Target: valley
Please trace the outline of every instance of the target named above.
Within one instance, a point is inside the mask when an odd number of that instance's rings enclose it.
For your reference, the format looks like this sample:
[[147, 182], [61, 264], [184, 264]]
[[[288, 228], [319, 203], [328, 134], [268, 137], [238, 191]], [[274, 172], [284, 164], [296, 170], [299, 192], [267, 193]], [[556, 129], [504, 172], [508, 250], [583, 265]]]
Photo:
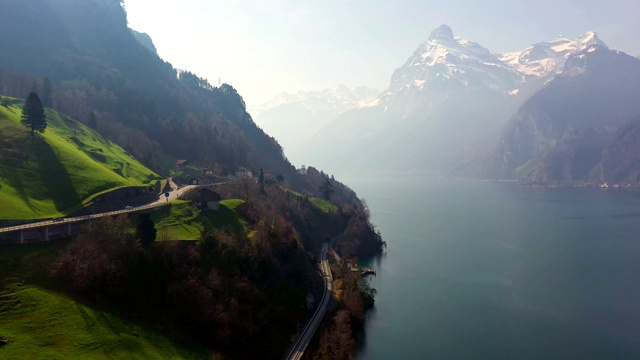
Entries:
[[10, 0], [0, 10], [0, 359], [294, 359], [317, 360], [457, 358], [635, 358], [640, 352], [637, 343], [640, 298], [632, 275], [637, 272], [638, 187], [640, 183], [640, 61], [636, 40], [638, 5], [630, 3], [578, 3], [571, 1], [481, 4], [469, 1], [438, 4], [408, 0], [384, 3], [232, 2], [113, 0]]

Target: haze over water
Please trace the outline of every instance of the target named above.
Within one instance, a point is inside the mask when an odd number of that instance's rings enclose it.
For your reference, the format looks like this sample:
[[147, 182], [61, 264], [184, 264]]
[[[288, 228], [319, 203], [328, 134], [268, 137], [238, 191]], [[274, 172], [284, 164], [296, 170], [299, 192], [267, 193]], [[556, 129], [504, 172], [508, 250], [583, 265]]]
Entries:
[[384, 177], [372, 179], [348, 179], [347, 183], [368, 202], [373, 220], [389, 245], [386, 254], [371, 263], [379, 270], [371, 282], [378, 291], [375, 308], [369, 315], [364, 344], [358, 359], [490, 358], [494, 359], [589, 358], [639, 358], [640, 345], [640, 194], [622, 189], [553, 189], [523, 188], [513, 183], [466, 182], [428, 179], [423, 177]]

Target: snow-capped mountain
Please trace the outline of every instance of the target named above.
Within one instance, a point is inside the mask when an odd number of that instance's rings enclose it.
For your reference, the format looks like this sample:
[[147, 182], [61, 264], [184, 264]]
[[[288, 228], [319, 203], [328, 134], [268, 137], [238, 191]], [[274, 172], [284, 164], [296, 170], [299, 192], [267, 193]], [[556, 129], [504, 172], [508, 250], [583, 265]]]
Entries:
[[592, 45], [599, 45], [608, 48], [605, 43], [598, 38], [595, 32], [590, 31], [573, 40], [561, 35], [550, 41], [538, 43], [520, 52], [513, 52], [499, 55], [500, 60], [522, 75], [526, 78], [543, 78], [555, 75], [561, 72], [567, 59], [571, 56], [586, 49]]
[[[453, 35], [452, 29], [445, 24], [432, 31], [427, 41], [421, 44], [403, 66], [397, 69], [392, 76], [389, 87], [381, 96], [381, 103], [396, 104], [405, 111], [412, 111], [415, 104], [423, 102], [426, 97], [436, 98], [444, 92], [472, 87], [484, 87], [490, 90], [515, 95], [522, 95], [521, 90], [526, 89], [525, 97], [536, 91], [550, 78], [561, 72], [567, 59], [571, 56], [593, 45], [607, 46], [597, 36], [595, 32], [588, 32], [574, 40], [561, 35], [550, 41], [535, 44], [522, 51], [499, 54], [494, 54], [479, 44]], [[403, 99], [398, 104], [398, 98]]]
[[392, 76], [389, 88], [383, 95], [387, 99], [394, 96], [402, 96], [417, 90], [419, 91], [426, 90], [437, 91], [456, 86], [483, 86], [496, 91], [507, 92], [517, 87], [522, 81], [522, 77], [513, 69], [499, 59], [499, 57], [477, 43], [454, 36], [451, 28], [446, 25], [443, 25], [432, 31], [427, 41], [421, 44], [404, 65], [396, 70]]
[[389, 86], [372, 105], [344, 113], [318, 133], [307, 145], [305, 153], [311, 164], [335, 172], [431, 172], [472, 176], [488, 166], [491, 156], [497, 149], [500, 131], [510, 118], [529, 97], [545, 86], [548, 81], [561, 72], [569, 58], [595, 45], [607, 48], [592, 31], [575, 40], [559, 37], [551, 41], [536, 44], [520, 52], [496, 55], [476, 42], [456, 37], [450, 27], [442, 25], [431, 32], [427, 40], [393, 73]]
[[[629, 175], [634, 173], [640, 166], [630, 154], [639, 148], [635, 135], [629, 137], [624, 132], [615, 134], [640, 113], [640, 60], [621, 52], [610, 50], [600, 43], [593, 43], [581, 51], [572, 55], [566, 60], [564, 69], [521, 106], [504, 129], [492, 174], [504, 178], [520, 178], [532, 184], [569, 184], [575, 181], [603, 182], [624, 180], [628, 184], [638, 184], [638, 179], [630, 180]], [[617, 145], [609, 146], [616, 137], [619, 141]]]
[[278, 141], [283, 147], [286, 155], [291, 162], [299, 166], [303, 164], [304, 157], [300, 154], [300, 148], [309, 138], [339, 115], [347, 111], [370, 105], [379, 95], [381, 91], [362, 86], [351, 89], [341, 85], [334, 89], [326, 89], [318, 91], [301, 91], [295, 94], [283, 93], [276, 95], [272, 100], [265, 103], [249, 107], [249, 111], [255, 122]]

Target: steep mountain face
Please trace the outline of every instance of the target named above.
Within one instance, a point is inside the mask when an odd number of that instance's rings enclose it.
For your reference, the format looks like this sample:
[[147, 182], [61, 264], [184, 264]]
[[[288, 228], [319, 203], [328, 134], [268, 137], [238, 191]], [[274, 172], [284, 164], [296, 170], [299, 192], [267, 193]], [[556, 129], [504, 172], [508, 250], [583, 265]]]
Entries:
[[588, 32], [577, 38], [577, 40], [573, 40], [561, 35], [551, 41], [538, 43], [522, 51], [518, 52], [507, 53], [500, 56], [500, 60], [508, 65], [519, 73], [528, 78], [534, 77], [540, 77], [544, 78], [558, 74], [562, 70], [567, 59], [574, 54], [580, 52], [593, 45], [608, 46], [598, 38], [595, 32]]
[[443, 25], [433, 31], [429, 37], [392, 76], [389, 87], [372, 106], [347, 112], [319, 132], [308, 145], [308, 156], [313, 163], [334, 171], [381, 172], [423, 172], [470, 177], [517, 177], [529, 174], [527, 181], [533, 183], [568, 182], [583, 178], [600, 161], [599, 156], [612, 137], [614, 131], [636, 114], [636, 107], [631, 100], [637, 93], [634, 59], [609, 49], [593, 32], [588, 32], [574, 40], [561, 36], [548, 42], [538, 43], [522, 51], [504, 54], [494, 54], [477, 43], [456, 37], [448, 26]]
[[148, 34], [131, 29], [131, 31], [135, 39], [142, 45], [150, 51], [155, 54], [157, 54], [157, 50], [151, 38]]
[[485, 48], [474, 42], [459, 38], [455, 38], [451, 29], [445, 24], [432, 31], [428, 41], [421, 44], [403, 66], [397, 69], [392, 76], [389, 88], [381, 96], [382, 103], [407, 115], [422, 107], [425, 101], [433, 97], [442, 100], [451, 92], [462, 92], [476, 89], [489, 90], [501, 93], [505, 93], [518, 87], [522, 82], [522, 77]]
[[349, 110], [365, 106], [375, 100], [381, 91], [362, 86], [350, 89], [342, 85], [334, 89], [327, 89], [319, 91], [301, 91], [295, 94], [282, 93], [277, 95], [274, 99], [268, 102], [254, 106], [249, 106], [249, 111], [256, 122], [260, 126], [271, 135], [282, 145], [289, 160], [299, 165], [304, 164], [306, 160], [302, 155], [301, 148], [312, 136], [339, 115]]
[[[24, 89], [36, 87], [38, 93], [44, 92], [43, 77], [48, 77], [53, 85], [52, 107], [88, 124], [90, 109], [95, 113], [98, 130], [121, 145], [129, 152], [157, 171], [163, 171], [177, 158], [189, 159], [193, 163], [225, 173], [232, 173], [240, 166], [252, 169], [265, 168], [294, 178], [297, 172], [283, 157], [282, 150], [276, 142], [257, 127], [247, 112], [242, 97], [228, 84], [213, 88], [207, 81], [187, 72], [181, 73], [138, 42], [127, 25], [126, 13], [120, 0], [38, 0], [28, 1], [8, 0], [0, 14], [0, 57], [0, 86], [0, 91], [7, 95], [24, 98]], [[37, 82], [19, 73], [35, 74]]]
[[600, 162], [603, 151], [613, 137], [614, 132], [640, 113], [640, 60], [597, 44], [592, 44], [580, 52], [569, 57], [562, 72], [524, 104], [507, 125], [501, 143], [494, 170], [497, 176], [511, 178], [524, 177], [525, 182], [544, 185], [557, 183], [565, 184], [586, 179], [589, 172]]
[[604, 149], [601, 162], [590, 174], [590, 182], [598, 184], [607, 183], [612, 185], [617, 184], [624, 186], [636, 186], [640, 185], [640, 115], [618, 130], [615, 135], [613, 141]]
[[448, 26], [444, 25], [432, 31], [428, 40], [422, 44], [392, 76], [389, 88], [383, 92], [375, 103], [368, 107], [350, 111], [340, 116], [317, 134], [307, 146], [306, 154], [312, 164], [338, 172], [403, 172], [476, 173], [481, 166], [481, 154], [489, 154], [492, 144], [498, 141], [494, 134], [523, 101], [517, 91], [524, 81], [524, 77], [485, 48], [474, 42], [455, 37]]

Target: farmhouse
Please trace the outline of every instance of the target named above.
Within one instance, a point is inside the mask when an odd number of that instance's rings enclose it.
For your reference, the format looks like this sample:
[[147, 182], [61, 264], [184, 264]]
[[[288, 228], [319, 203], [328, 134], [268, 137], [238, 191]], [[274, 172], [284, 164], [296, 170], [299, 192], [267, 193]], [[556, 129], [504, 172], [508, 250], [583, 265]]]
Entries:
[[192, 200], [196, 205], [200, 207], [205, 208], [212, 210], [219, 210], [220, 202], [221, 198], [219, 194], [211, 189], [206, 188], [202, 188], [197, 190], [195, 195]]
[[174, 164], [175, 171], [176, 170], [182, 170], [186, 167], [185, 166], [189, 164], [189, 161], [185, 159], [181, 160], [177, 160]]

